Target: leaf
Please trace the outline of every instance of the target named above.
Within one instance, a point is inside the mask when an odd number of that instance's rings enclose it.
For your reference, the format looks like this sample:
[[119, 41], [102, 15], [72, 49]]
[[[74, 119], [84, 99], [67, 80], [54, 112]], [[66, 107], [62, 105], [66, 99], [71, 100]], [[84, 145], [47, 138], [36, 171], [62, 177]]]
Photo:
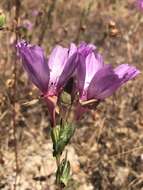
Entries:
[[51, 138], [52, 136], [53, 146], [53, 156], [55, 156], [60, 155], [63, 151], [65, 147], [69, 142], [74, 133], [75, 129], [75, 126], [71, 125], [66, 123], [64, 126], [56, 126], [56, 127], [52, 129]]
[[57, 170], [56, 177], [56, 182], [57, 184], [61, 184], [62, 186], [64, 186], [62, 185], [67, 186], [68, 182], [70, 178], [70, 163], [67, 159], [67, 152], [65, 157], [60, 164], [60, 165]]

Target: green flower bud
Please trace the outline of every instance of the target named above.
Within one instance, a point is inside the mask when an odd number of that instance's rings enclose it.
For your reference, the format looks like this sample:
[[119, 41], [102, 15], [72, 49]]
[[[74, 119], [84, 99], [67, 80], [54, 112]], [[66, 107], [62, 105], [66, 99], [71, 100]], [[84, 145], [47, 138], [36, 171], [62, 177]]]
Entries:
[[63, 93], [61, 95], [61, 102], [66, 105], [70, 105], [71, 103], [71, 98], [70, 94], [66, 93], [68, 92], [63, 91]]

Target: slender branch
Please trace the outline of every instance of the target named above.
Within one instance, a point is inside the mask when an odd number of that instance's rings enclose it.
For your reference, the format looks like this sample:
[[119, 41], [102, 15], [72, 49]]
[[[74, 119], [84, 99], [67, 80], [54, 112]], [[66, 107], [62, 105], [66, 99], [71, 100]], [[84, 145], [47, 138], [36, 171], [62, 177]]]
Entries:
[[53, 0], [53, 1], [48, 10], [47, 12], [46, 10], [46, 12], [43, 19], [41, 26], [42, 26], [41, 29], [40, 36], [39, 34], [38, 44], [41, 45], [44, 39], [45, 33], [46, 33], [46, 29], [47, 25], [49, 28], [52, 24], [52, 19], [53, 21], [52, 16], [52, 14], [55, 8], [56, 4], [56, 1], [58, 0]]
[[[15, 144], [14, 148], [15, 158], [16, 172], [14, 188], [14, 190], [16, 190], [17, 186], [17, 178], [19, 169], [18, 158], [17, 136], [16, 119], [16, 109], [17, 93], [17, 60], [16, 49], [15, 47], [14, 56], [14, 68], [13, 72], [14, 78], [13, 95], [12, 93], [13, 97], [11, 98], [13, 98], [12, 105], [12, 111], [13, 127], [13, 133], [14, 143], [15, 141], [14, 146]], [[20, 7], [21, 3], [20, 0], [15, 0], [15, 8], [16, 6], [15, 13], [15, 24], [14, 29], [15, 37], [15, 41], [14, 46], [17, 43], [19, 35], [19, 31], [17, 30], [18, 26], [19, 17], [20, 11]]]
[[85, 20], [88, 16], [90, 12], [91, 8], [94, 3], [94, 0], [93, 0], [89, 1], [89, 2], [88, 6], [83, 9], [80, 16], [78, 29], [76, 37], [75, 42], [79, 42], [81, 34], [84, 33], [85, 29], [84, 25], [83, 25], [85, 21]]

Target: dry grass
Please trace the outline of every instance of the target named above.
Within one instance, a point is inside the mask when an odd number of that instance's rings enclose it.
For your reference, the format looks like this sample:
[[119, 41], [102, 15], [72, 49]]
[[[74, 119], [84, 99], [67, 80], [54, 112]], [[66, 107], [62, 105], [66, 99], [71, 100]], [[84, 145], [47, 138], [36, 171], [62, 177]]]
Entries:
[[[104, 102], [100, 104], [96, 112], [92, 111], [88, 114], [79, 122], [77, 131], [69, 147], [69, 158], [72, 164], [73, 176], [69, 189], [76, 189], [88, 190], [92, 189], [99, 190], [139, 190], [143, 189], [143, 121], [143, 87], [142, 73], [136, 80], [129, 82], [113, 96], [109, 98]], [[54, 45], [58, 43], [66, 46], [71, 42], [85, 41], [94, 43], [104, 56], [106, 63], [110, 63], [115, 66], [122, 63], [129, 63], [134, 65], [142, 71], [143, 49], [143, 13], [138, 12], [132, 1], [118, 0], [91, 1], [91, 6], [88, 0], [79, 0], [78, 3], [74, 0], [58, 0], [50, 11], [53, 1], [41, 1], [23, 0], [21, 5], [19, 22], [21, 25], [26, 20], [30, 20], [33, 25], [33, 29], [29, 31], [21, 30], [20, 34], [21, 38], [29, 39], [33, 43], [40, 43], [45, 49], [48, 54]], [[17, 70], [18, 71], [16, 96], [15, 98], [17, 139], [18, 149], [18, 162], [19, 168], [17, 180], [17, 190], [50, 190], [55, 189], [54, 184], [54, 179], [55, 163], [52, 157], [52, 149], [49, 134], [49, 126], [47, 108], [43, 101], [38, 99], [39, 94], [35, 88], [29, 82], [19, 62]], [[1, 44], [0, 45], [0, 145], [0, 189], [7, 190], [12, 190], [15, 182], [15, 159], [14, 154], [15, 140], [13, 137], [12, 119], [13, 87], [13, 71], [14, 67], [13, 52], [13, 42], [15, 38], [15, 33], [10, 31], [0, 31]], [[7, 25], [13, 28], [15, 10], [14, 1], [1, 1], [2, 8], [7, 16]], [[32, 15], [33, 10], [39, 10], [40, 13], [38, 17]], [[44, 28], [44, 35], [40, 41], [40, 36]], [[111, 27], [113, 21], [115, 23], [114, 29]]]

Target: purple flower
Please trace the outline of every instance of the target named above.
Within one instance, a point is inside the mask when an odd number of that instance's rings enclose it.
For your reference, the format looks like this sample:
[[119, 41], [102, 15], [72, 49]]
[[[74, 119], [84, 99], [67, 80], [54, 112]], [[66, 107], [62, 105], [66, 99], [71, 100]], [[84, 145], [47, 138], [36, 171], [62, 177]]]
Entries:
[[53, 50], [48, 60], [45, 56], [42, 48], [38, 46], [33, 46], [29, 44], [24, 41], [22, 41], [17, 44], [17, 48], [20, 56], [22, 60], [23, 65], [29, 76], [29, 77], [34, 84], [39, 88], [48, 104], [48, 108], [52, 119], [52, 125], [55, 125], [55, 112], [57, 100], [57, 98], [59, 94], [71, 76], [75, 69], [77, 65], [77, 49], [75, 45], [73, 44], [70, 45], [70, 48], [64, 48], [61, 46], [57, 45]]
[[35, 9], [33, 10], [31, 15], [35, 17], [38, 16], [39, 12], [39, 11]]
[[139, 9], [143, 10], [143, 0], [137, 0], [137, 5], [139, 8]]
[[24, 20], [23, 23], [23, 27], [30, 31], [32, 30], [33, 26], [33, 24], [28, 20]]
[[85, 48], [83, 48], [83, 43], [79, 48], [78, 50], [79, 54], [79, 63], [77, 71], [78, 89], [79, 90], [80, 102], [89, 101], [93, 99], [98, 100], [103, 100], [109, 96], [110, 96], [121, 86], [129, 80], [133, 79], [136, 76], [140, 73], [138, 69], [137, 69], [133, 66], [129, 66], [128, 64], [124, 64], [117, 66], [114, 70], [111, 65], [105, 65], [102, 57], [97, 51], [94, 46], [89, 45], [85, 43]]

